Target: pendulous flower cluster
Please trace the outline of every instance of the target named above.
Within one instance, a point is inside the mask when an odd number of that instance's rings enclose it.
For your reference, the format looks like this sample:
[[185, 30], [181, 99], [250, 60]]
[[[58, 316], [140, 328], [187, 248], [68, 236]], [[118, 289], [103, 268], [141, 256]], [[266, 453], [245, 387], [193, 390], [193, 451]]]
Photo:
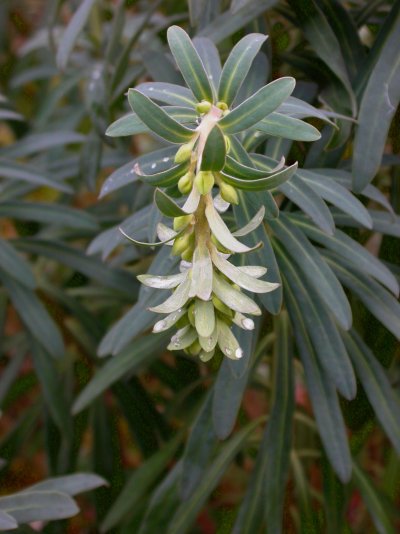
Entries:
[[[212, 81], [188, 35], [180, 27], [171, 27], [168, 32], [168, 40], [173, 55], [189, 88], [179, 88], [170, 101], [186, 105], [161, 107], [153, 101], [161, 99], [156, 95], [170, 89], [164, 84], [144, 84], [129, 91], [128, 98], [135, 113], [131, 120], [142, 123], [152, 132], [178, 146], [174, 156], [174, 165], [155, 174], [146, 174], [138, 164], [133, 170], [147, 183], [156, 186], [155, 201], [162, 214], [173, 219], [172, 228], [160, 222], [157, 228], [159, 243], [149, 244], [172, 246], [172, 254], [180, 257], [179, 273], [163, 276], [145, 274], [138, 277], [144, 285], [157, 289], [173, 290], [163, 303], [149, 309], [165, 316], [154, 324], [153, 331], [158, 333], [176, 327], [168, 348], [172, 350], [182, 350], [205, 361], [210, 360], [218, 349], [230, 359], [240, 359], [244, 353], [231, 329], [233, 324], [248, 331], [254, 328], [253, 316], [261, 315], [260, 307], [245, 291], [252, 293], [264, 293], [275, 290], [279, 284], [262, 280], [267, 271], [265, 266], [238, 266], [230, 261], [231, 256], [250, 252], [259, 246], [250, 247], [238, 240], [255, 229], [264, 220], [264, 207], [244, 227], [232, 233], [220, 215], [240, 202], [239, 190], [255, 191], [275, 188], [290, 178], [297, 168], [297, 163], [287, 168], [284, 160], [265, 169], [256, 167], [241, 143], [239, 134], [247, 130], [263, 130], [263, 120], [284, 102], [293, 90], [295, 83], [292, 78], [281, 78], [265, 86], [236, 106], [234, 101], [252, 62], [266, 37], [259, 34], [248, 35], [234, 47], [221, 72], [219, 82]], [[139, 242], [125, 234], [134, 244]]]

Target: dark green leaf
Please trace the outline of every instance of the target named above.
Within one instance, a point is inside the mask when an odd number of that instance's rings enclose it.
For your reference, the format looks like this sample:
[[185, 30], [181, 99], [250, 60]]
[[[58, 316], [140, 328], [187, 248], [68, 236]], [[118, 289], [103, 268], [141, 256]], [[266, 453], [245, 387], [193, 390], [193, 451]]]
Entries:
[[332, 466], [342, 482], [348, 482], [351, 476], [351, 460], [344, 423], [335, 388], [330, 379], [322, 372], [307, 332], [303, 314], [298, 304], [289, 284], [285, 281], [284, 287], [286, 303], [300, 354], [304, 367], [306, 381], [319, 431], [325, 450]]
[[296, 163], [279, 171], [272, 175], [257, 179], [240, 179], [233, 176], [229, 175], [224, 172], [222, 173], [224, 181], [239, 189], [251, 191], [266, 190], [271, 190], [280, 187], [291, 179], [296, 171], [298, 166], [297, 161]]
[[177, 26], [173, 26], [168, 29], [167, 36], [168, 41], [171, 51], [182, 74], [188, 86], [193, 92], [198, 101], [205, 100], [213, 102], [213, 91], [208, 77], [202, 62], [187, 33], [181, 28]]
[[297, 270], [281, 247], [275, 242], [275, 247], [282, 272], [290, 286], [290, 290], [296, 298], [297, 306], [301, 309], [306, 327], [320, 365], [322, 369], [343, 396], [349, 400], [353, 399], [356, 393], [356, 380], [350, 360], [336, 326], [315, 288], [307, 279], [302, 280], [298, 274]]
[[190, 140], [194, 136], [194, 131], [182, 125], [170, 116], [160, 107], [153, 102], [139, 91], [131, 88], [128, 92], [129, 101], [133, 109], [141, 120], [156, 134], [173, 143], [184, 143]]
[[57, 52], [56, 61], [57, 65], [60, 70], [64, 70], [66, 66], [75, 43], [80, 33], [88, 20], [90, 12], [96, 0], [83, 0], [74, 14], [68, 26], [64, 32], [60, 41]]
[[101, 189], [99, 197], [101, 198], [114, 191], [138, 180], [139, 177], [134, 170], [135, 164], [138, 164], [141, 170], [146, 174], [157, 169], [160, 171], [166, 170], [170, 166], [176, 151], [176, 147], [168, 147], [144, 155], [124, 165], [113, 172], [105, 181]]
[[212, 41], [206, 38], [198, 37], [194, 37], [193, 43], [200, 58], [203, 64], [214, 93], [216, 95], [219, 84], [221, 73], [221, 63], [218, 50]]
[[353, 195], [337, 182], [328, 176], [324, 174], [324, 169], [320, 170], [314, 170], [310, 171], [301, 169], [297, 173], [300, 178], [308, 183], [312, 189], [323, 198], [354, 218], [367, 228], [372, 228], [372, 219], [364, 205]]
[[55, 323], [40, 300], [38, 298], [35, 293], [11, 278], [2, 270], [0, 270], [0, 277], [4, 285], [10, 294], [12, 302], [26, 327], [31, 333], [34, 338], [54, 357], [63, 357], [65, 350], [63, 340], [61, 335]]
[[289, 324], [287, 314], [283, 313], [277, 321], [276, 319], [277, 333], [275, 349], [275, 368], [273, 388], [274, 394], [271, 412], [248, 487], [233, 530], [233, 534], [255, 533], [265, 519], [269, 531], [278, 534], [282, 532], [282, 518], [285, 488], [289, 469], [293, 413], [294, 409], [294, 387], [292, 355], [290, 340]]
[[355, 191], [361, 192], [374, 177], [380, 167], [382, 156], [386, 143], [388, 131], [393, 117], [400, 101], [400, 4], [396, 1], [388, 17], [394, 22], [391, 32], [386, 35], [385, 43], [368, 81], [362, 97], [356, 133], [354, 142], [353, 159], [353, 184]]
[[166, 333], [155, 336], [150, 336], [141, 338], [125, 349], [117, 356], [109, 359], [101, 369], [99, 369], [92, 379], [80, 393], [75, 401], [73, 408], [73, 413], [76, 414], [84, 409], [95, 399], [119, 379], [129, 373], [134, 373], [147, 360], [151, 360], [161, 349], [165, 348], [167, 341]]
[[224, 102], [230, 107], [235, 97], [246, 77], [253, 61], [267, 37], [266, 35], [252, 33], [246, 36], [236, 44], [230, 53], [224, 65], [221, 76], [218, 92], [218, 100]]
[[383, 499], [379, 494], [375, 486], [364, 472], [354, 460], [353, 463], [353, 481], [359, 490], [369, 513], [370, 513], [378, 533], [381, 534], [395, 534], [396, 530], [385, 505]]
[[325, 251], [323, 253], [332, 269], [344, 285], [351, 289], [375, 317], [400, 340], [400, 303], [385, 289], [381, 285], [365, 274], [352, 264], [343, 259]]
[[53, 148], [66, 145], [85, 142], [87, 136], [71, 131], [60, 131], [41, 133], [37, 133], [25, 136], [19, 141], [10, 146], [0, 149], [0, 158], [18, 158], [28, 156], [35, 153], [43, 151], [48, 151]]
[[359, 378], [366, 394], [381, 424], [398, 453], [400, 453], [400, 406], [398, 397], [389, 381], [387, 374], [377, 359], [354, 329], [347, 333], [342, 333], [344, 341], [347, 347]]
[[39, 186], [47, 186], [60, 191], [71, 193], [72, 189], [69, 185], [55, 180], [46, 172], [41, 171], [40, 169], [36, 169], [25, 163], [21, 164], [15, 162], [7, 161], [2, 159], [0, 163], [0, 176], [1, 176], [7, 179], [18, 180]]
[[0, 238], [0, 267], [10, 276], [28, 288], [34, 289], [36, 285], [36, 281], [29, 265], [15, 250], [8, 242]]
[[273, 231], [299, 268], [302, 273], [316, 289], [322, 300], [335, 317], [341, 326], [345, 329], [350, 328], [352, 320], [351, 308], [341, 285], [325, 261], [311, 244], [300, 230], [290, 221], [288, 217], [282, 213], [278, 219], [270, 220], [269, 223]]
[[255, 125], [278, 107], [293, 91], [295, 84], [295, 80], [290, 77], [283, 77], [274, 81], [262, 88], [253, 95], [233, 109], [231, 112], [220, 120], [219, 124], [223, 131], [228, 134], [240, 132]]
[[196, 104], [196, 100], [191, 90], [186, 87], [184, 87], [170, 83], [162, 82], [147, 82], [137, 85], [136, 89], [148, 97], [158, 101], [164, 103], [176, 106], [189, 106], [190, 108], [194, 108]]
[[154, 200], [158, 208], [165, 216], [170, 217], [177, 217], [187, 215], [187, 213], [181, 208], [167, 195], [161, 190], [157, 188], [154, 195]]
[[189, 531], [193, 524], [197, 515], [205, 503], [210, 494], [215, 488], [226, 469], [236, 455], [244, 445], [248, 437], [259, 423], [258, 421], [253, 421], [240, 431], [223, 446], [221, 451], [207, 471], [206, 471], [202, 480], [190, 500], [181, 504], [177, 510], [167, 530], [167, 534], [183, 534]]
[[309, 221], [305, 217], [297, 215], [295, 216], [290, 215], [291, 219], [302, 229], [309, 238], [323, 245], [336, 254], [340, 255], [353, 264], [355, 268], [360, 269], [367, 274], [372, 276], [384, 285], [397, 296], [399, 292], [399, 285], [395, 277], [387, 267], [364, 247], [337, 228], [332, 236], [328, 236], [317, 228]]
[[48, 257], [68, 266], [72, 269], [82, 273], [89, 277], [99, 281], [99, 282], [122, 292], [123, 293], [130, 292], [132, 298], [137, 294], [138, 284], [134, 277], [121, 269], [114, 269], [103, 263], [98, 259], [88, 256], [81, 251], [57, 241], [32, 238], [14, 240], [18, 249], [34, 254]]
[[117, 498], [112, 505], [101, 525], [101, 532], [106, 532], [122, 522], [126, 515], [138, 505], [141, 499], [148, 491], [166, 467], [175, 452], [178, 445], [181, 439], [181, 435], [179, 435], [168, 443], [164, 445], [162, 449], [145, 462], [136, 470], [130, 476]]
[[182, 474], [180, 484], [181, 496], [183, 500], [188, 500], [192, 495], [197, 487], [203, 476], [209, 460], [215, 448], [217, 441], [212, 418], [212, 395], [211, 392], [204, 401], [192, 426], [189, 436], [182, 458]]
[[315, 141], [321, 138], [320, 132], [313, 126], [303, 121], [277, 112], [273, 112], [253, 127], [258, 131], [262, 132], [270, 136], [281, 137], [294, 140], [310, 142]]
[[83, 230], [98, 230], [98, 224], [96, 220], [90, 213], [63, 205], [61, 210], [60, 206], [49, 203], [21, 201], [8, 201], [4, 202], [0, 202], [0, 215], [8, 218], [27, 221], [33, 221], [46, 224], [65, 226], [69, 228], [79, 228]]
[[210, 171], [219, 171], [225, 166], [226, 146], [224, 136], [218, 126], [214, 126], [207, 138], [202, 156], [201, 165], [201, 170]]

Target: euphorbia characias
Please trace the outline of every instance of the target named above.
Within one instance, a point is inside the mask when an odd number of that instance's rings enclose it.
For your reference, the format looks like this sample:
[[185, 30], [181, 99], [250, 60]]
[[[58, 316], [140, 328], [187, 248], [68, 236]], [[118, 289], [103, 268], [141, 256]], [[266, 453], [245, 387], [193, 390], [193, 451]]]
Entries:
[[[172, 254], [180, 257], [179, 273], [164, 276], [145, 274], [138, 277], [144, 285], [173, 292], [160, 304], [149, 309], [165, 316], [154, 324], [153, 332], [159, 332], [172, 328], [176, 329], [168, 348], [172, 350], [182, 350], [205, 361], [210, 360], [218, 349], [230, 359], [241, 359], [243, 351], [232, 331], [232, 324], [246, 330], [253, 330], [254, 323], [251, 317], [262, 314], [258, 305], [247, 293], [265, 293], [275, 290], [279, 283], [262, 280], [267, 271], [267, 266], [238, 266], [230, 261], [233, 256], [250, 252], [260, 245], [249, 247], [238, 239], [253, 231], [263, 222], [265, 209], [263, 205], [245, 227], [235, 231], [230, 230], [221, 215], [241, 200], [237, 190], [250, 191], [272, 190], [291, 178], [297, 168], [297, 163], [286, 167], [284, 159], [277, 163], [264, 157], [261, 165], [247, 153], [241, 141], [246, 133], [270, 133], [271, 125], [281, 131], [289, 124], [293, 131], [293, 121], [301, 124], [307, 140], [319, 139], [319, 132], [310, 125], [275, 112], [290, 96], [295, 86], [295, 79], [288, 77], [280, 78], [263, 87], [243, 101], [237, 102], [238, 94], [253, 61], [267, 37], [260, 34], [249, 34], [235, 46], [221, 69], [214, 45], [204, 39], [202, 59], [184, 29], [174, 26], [168, 29], [168, 40], [171, 51], [188, 87], [154, 82], [142, 84], [128, 92], [128, 98], [134, 113], [117, 121], [108, 130], [108, 135], [117, 135], [121, 124], [130, 124], [133, 132], [150, 131], [177, 147], [173, 157], [162, 159], [170, 165], [152, 174], [146, 174], [138, 164], [133, 170], [144, 181], [156, 187], [154, 199], [162, 214], [172, 220], [172, 227], [159, 222], [157, 229], [159, 242], [146, 245], [172, 245]], [[144, 245], [133, 238], [122, 233], [134, 243]], [[171, 105], [159, 106], [154, 100]], [[158, 168], [155, 161], [149, 168]], [[210, 57], [204, 57], [208, 50]]]

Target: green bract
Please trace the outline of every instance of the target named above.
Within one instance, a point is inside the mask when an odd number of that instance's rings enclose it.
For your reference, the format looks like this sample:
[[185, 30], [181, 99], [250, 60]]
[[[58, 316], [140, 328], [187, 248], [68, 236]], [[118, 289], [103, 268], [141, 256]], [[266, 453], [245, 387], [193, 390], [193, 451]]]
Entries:
[[[171, 51], [189, 89], [179, 88], [164, 83], [148, 83], [129, 90], [128, 97], [134, 114], [121, 118], [108, 128], [108, 136], [126, 135], [150, 131], [167, 141], [180, 145], [172, 158], [165, 158], [173, 164], [159, 172], [156, 158], [151, 166], [155, 173], [145, 173], [137, 163], [133, 170], [148, 184], [156, 186], [154, 201], [163, 216], [173, 218], [173, 229], [160, 222], [156, 228], [160, 243], [146, 243], [152, 246], [159, 244], [172, 245], [172, 254], [181, 257], [180, 273], [166, 276], [143, 275], [138, 277], [144, 285], [157, 289], [174, 290], [171, 296], [150, 310], [168, 315], [154, 324], [153, 332], [161, 332], [176, 325], [180, 327], [170, 340], [169, 350], [183, 350], [191, 355], [199, 355], [203, 362], [211, 359], [217, 347], [227, 358], [240, 359], [244, 351], [230, 328], [234, 324], [245, 330], [254, 329], [254, 323], [247, 315], [261, 315], [260, 307], [243, 290], [261, 294], [273, 291], [280, 286], [278, 280], [264, 281], [259, 278], [267, 272], [264, 267], [250, 266], [245, 270], [228, 261], [231, 255], [247, 253], [259, 247], [259, 242], [250, 247], [236, 238], [253, 231], [262, 223], [265, 209], [260, 210], [244, 228], [235, 232], [231, 231], [219, 213], [240, 202], [237, 190], [257, 191], [274, 189], [289, 180], [297, 170], [297, 162], [286, 168], [284, 159], [267, 170], [256, 167], [243, 147], [237, 134], [248, 131], [274, 134], [306, 140], [314, 140], [321, 137], [316, 129], [300, 120], [274, 112], [289, 99], [296, 81], [289, 77], [280, 78], [263, 87], [235, 106], [235, 98], [266, 36], [255, 34], [248, 35], [234, 47], [222, 70], [217, 91], [213, 89], [216, 82], [205, 70], [203, 63], [189, 37], [181, 28], [175, 26], [168, 29], [168, 40]], [[177, 202], [160, 188], [167, 188], [175, 196], [188, 197]], [[146, 244], [129, 236], [121, 229], [127, 238], [139, 245]], [[152, 100], [173, 104], [161, 107]]]

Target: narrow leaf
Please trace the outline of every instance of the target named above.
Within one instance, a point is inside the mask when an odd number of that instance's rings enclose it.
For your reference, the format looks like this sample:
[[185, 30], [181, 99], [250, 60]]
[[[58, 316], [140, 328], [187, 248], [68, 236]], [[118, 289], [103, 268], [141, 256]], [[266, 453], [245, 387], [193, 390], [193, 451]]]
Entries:
[[225, 102], [230, 107], [246, 76], [256, 55], [267, 38], [265, 35], [252, 33], [246, 36], [236, 44], [230, 53], [224, 65], [221, 76], [218, 92], [218, 100]]
[[199, 101], [204, 100], [211, 102], [213, 101], [213, 95], [212, 88], [202, 62], [187, 33], [181, 28], [177, 26], [173, 26], [168, 29], [167, 36], [168, 41], [171, 51], [182, 74], [187, 84], [192, 91], [194, 95]]
[[184, 126], [168, 115], [169, 114], [136, 89], [130, 89], [128, 92], [128, 99], [133, 109], [140, 119], [156, 134], [173, 143], [184, 143], [190, 140], [196, 132]]
[[292, 92], [295, 86], [295, 80], [290, 77], [283, 77], [274, 81], [262, 88], [234, 109], [218, 122], [224, 133], [236, 133], [244, 130], [256, 124], [277, 108]]

